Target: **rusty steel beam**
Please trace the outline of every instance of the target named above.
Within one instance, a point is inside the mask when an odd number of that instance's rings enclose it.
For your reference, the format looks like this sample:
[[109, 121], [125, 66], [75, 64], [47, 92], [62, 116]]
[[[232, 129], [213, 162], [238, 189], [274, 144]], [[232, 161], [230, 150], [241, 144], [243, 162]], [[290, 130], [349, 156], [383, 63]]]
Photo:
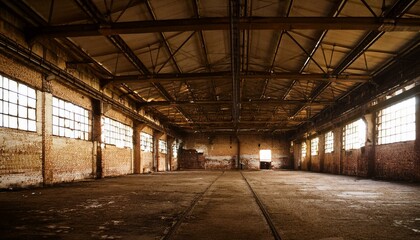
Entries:
[[[122, 84], [120, 83], [132, 84], [146, 82], [163, 82], [182, 81], [186, 80], [191, 81], [214, 80], [224, 80], [232, 78], [232, 72], [214, 72], [192, 73], [170, 74], [151, 74], [146, 76], [141, 74], [137, 75], [122, 75], [109, 79], [109, 84]], [[290, 79], [312, 81], [341, 82], [359, 82], [364, 83], [372, 80], [372, 77], [368, 75], [340, 74], [341, 75], [325, 74], [286, 73], [273, 73], [256, 71], [252, 72], [241, 73], [239, 78], [247, 80], [270, 79], [284, 79], [288, 80]]]
[[[162, 106], [168, 106], [201, 105], [231, 104], [231, 101], [200, 100], [201, 101], [177, 101], [173, 100], [171, 101], [156, 101], [142, 102], [138, 103], [139, 107]], [[328, 105], [332, 105], [335, 103], [332, 101], [311, 101], [311, 102], [304, 100], [277, 100], [273, 99], [267, 100], [256, 99], [254, 100], [243, 100], [238, 102], [243, 105], [256, 104], [274, 105], [281, 104], [299, 104], [318, 105], [323, 106]]]
[[[342, 60], [335, 68], [332, 73], [335, 75], [338, 75], [345, 71], [352, 63], [357, 60], [360, 55], [361, 55], [371, 46], [384, 34], [385, 30], [383, 29], [376, 30], [372, 30], [368, 33], [365, 36]], [[383, 14], [387, 19], [391, 18], [397, 21], [402, 20], [401, 16], [409, 10], [419, 0], [400, 0], [393, 5], [388, 12], [384, 12]], [[325, 82], [320, 84], [311, 94], [309, 98], [313, 100], [315, 99], [323, 92], [328, 88], [330, 84], [329, 82]], [[295, 116], [307, 106], [303, 105], [297, 108], [291, 116]]]
[[[229, 30], [230, 22], [230, 18], [226, 17], [221, 17], [217, 18], [200, 18], [168, 20], [155, 20], [122, 22], [108, 23], [78, 24], [54, 26], [48, 26], [28, 28], [27, 31], [29, 37], [48, 37], [52, 38], [67, 37], [92, 36], [106, 36], [124, 34], [134, 34], [164, 32], [174, 32], [212, 30]], [[240, 17], [238, 25], [240, 30], [248, 29], [251, 30], [283, 30], [302, 29], [325, 30], [354, 30], [377, 31], [411, 31], [416, 32], [420, 31], [420, 18], [389, 18], [379, 17], [377, 18], [371, 17], [273, 17]]]

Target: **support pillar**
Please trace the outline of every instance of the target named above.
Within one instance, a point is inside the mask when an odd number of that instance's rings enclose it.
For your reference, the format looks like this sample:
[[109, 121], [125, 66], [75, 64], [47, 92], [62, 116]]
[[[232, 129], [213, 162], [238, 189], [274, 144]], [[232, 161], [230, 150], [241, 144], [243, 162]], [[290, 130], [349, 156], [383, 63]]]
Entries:
[[165, 133], [155, 130], [153, 132], [153, 153], [154, 151], [153, 158], [153, 167], [154, 171], [158, 172], [159, 170], [159, 141], [160, 137]]
[[54, 180], [54, 165], [52, 157], [52, 143], [53, 139], [52, 134], [52, 102], [51, 85], [51, 81], [55, 79], [55, 76], [50, 76], [48, 77], [43, 77], [42, 82], [42, 93], [38, 92], [38, 95], [41, 96], [41, 101], [37, 101], [41, 104], [41, 111], [42, 111], [40, 120], [42, 125], [41, 129], [42, 133], [42, 167], [43, 185], [49, 185], [53, 184]]
[[173, 144], [175, 140], [174, 138], [168, 136], [167, 139], [167, 149], [166, 162], [167, 170], [172, 171], [173, 155]]
[[104, 165], [102, 155], [102, 121], [101, 121], [103, 110], [103, 103], [99, 100], [94, 99], [92, 102], [92, 109], [93, 107], [92, 115], [93, 119], [92, 132], [92, 140], [94, 145], [94, 149], [96, 149], [96, 152], [94, 152], [94, 166], [93, 173], [95, 177], [99, 179], [104, 177], [104, 171], [103, 173]]

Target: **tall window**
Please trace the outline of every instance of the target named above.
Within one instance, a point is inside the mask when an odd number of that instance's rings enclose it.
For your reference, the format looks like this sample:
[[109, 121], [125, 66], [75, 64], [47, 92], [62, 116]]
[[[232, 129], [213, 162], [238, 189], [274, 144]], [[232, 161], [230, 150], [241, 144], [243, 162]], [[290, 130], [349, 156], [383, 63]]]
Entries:
[[366, 137], [366, 126], [365, 122], [361, 119], [358, 120], [346, 125], [343, 130], [343, 145], [345, 150], [357, 149], [364, 146], [365, 145]]
[[103, 129], [102, 130], [102, 136], [104, 143], [108, 144], [115, 145], [122, 148], [125, 147], [132, 148], [133, 146], [132, 140], [133, 138], [133, 129], [129, 126], [115, 120], [111, 119], [107, 117], [103, 117], [102, 120]]
[[311, 141], [311, 156], [313, 156], [318, 155], [319, 139], [317, 136], [315, 139], [314, 137]]
[[307, 147], [306, 142], [302, 142], [301, 147], [301, 159], [304, 159], [306, 157]]
[[32, 131], [36, 131], [36, 90], [24, 84], [17, 82], [6, 77], [0, 75], [0, 127], [4, 127], [23, 130]]
[[384, 109], [380, 110], [377, 116], [377, 135], [378, 144], [384, 144], [405, 141], [415, 140], [416, 136], [415, 111], [416, 113], [416, 98], [414, 97], [399, 103], [393, 105]]
[[79, 139], [88, 140], [89, 138], [89, 131], [90, 125], [89, 118], [89, 114], [88, 110], [78, 106], [66, 101], [53, 97], [53, 135]]
[[330, 153], [334, 151], [334, 135], [332, 131], [330, 131], [325, 134], [325, 153]]
[[172, 154], [173, 158], [177, 158], [178, 154], [178, 145], [176, 141], [174, 141], [172, 145]]
[[159, 152], [165, 154], [167, 154], [167, 142], [163, 140], [159, 140]]
[[153, 152], [153, 139], [152, 135], [142, 132], [140, 134], [140, 138], [141, 150], [147, 152]]

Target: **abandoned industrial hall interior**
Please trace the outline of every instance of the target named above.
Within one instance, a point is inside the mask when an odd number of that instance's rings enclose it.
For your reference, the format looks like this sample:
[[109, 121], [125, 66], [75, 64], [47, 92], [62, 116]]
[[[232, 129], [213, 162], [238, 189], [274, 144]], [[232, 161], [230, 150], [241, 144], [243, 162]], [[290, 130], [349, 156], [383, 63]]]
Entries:
[[0, 0], [0, 239], [244, 239], [261, 240], [270, 239], [321, 240], [390, 239], [419, 240], [420, 234], [420, 2], [415, 0]]

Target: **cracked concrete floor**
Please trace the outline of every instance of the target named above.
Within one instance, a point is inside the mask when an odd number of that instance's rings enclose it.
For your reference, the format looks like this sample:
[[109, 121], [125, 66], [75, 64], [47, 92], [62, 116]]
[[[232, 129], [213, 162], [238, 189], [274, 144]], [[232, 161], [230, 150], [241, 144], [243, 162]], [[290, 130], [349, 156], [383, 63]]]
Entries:
[[[91, 181], [63, 184], [52, 187], [0, 192], [0, 239], [161, 239], [196, 197], [200, 195], [222, 173], [215, 171], [185, 171], [139, 175], [134, 175]], [[351, 239], [420, 239], [420, 185], [411, 183], [376, 181], [345, 176], [293, 171], [255, 171], [243, 173], [266, 207], [283, 239], [327, 239], [332, 240]], [[231, 217], [234, 210], [240, 217], [251, 209], [244, 207], [234, 207], [234, 199], [248, 198], [237, 206], [246, 206], [250, 204], [249, 194], [245, 192], [240, 173], [226, 171], [227, 177], [219, 179], [203, 197], [192, 211], [191, 216], [199, 216], [201, 226], [210, 225], [219, 219], [223, 220], [225, 225], [234, 224], [236, 231], [248, 231], [256, 226], [255, 222]], [[185, 233], [187, 225], [195, 226], [194, 218], [188, 218], [178, 232], [178, 240]], [[187, 235], [192, 239], [199, 239], [201, 227], [196, 230], [191, 226]], [[206, 231], [206, 239], [227, 239], [219, 232], [212, 235], [211, 231]], [[206, 203], [217, 204], [217, 212], [206, 213]], [[240, 234], [234, 233], [237, 239], [241, 238]], [[258, 218], [259, 214], [254, 211], [253, 215]], [[241, 198], [236, 194], [245, 194]], [[225, 200], [230, 204], [222, 204]], [[229, 223], [233, 219], [236, 223]]]

